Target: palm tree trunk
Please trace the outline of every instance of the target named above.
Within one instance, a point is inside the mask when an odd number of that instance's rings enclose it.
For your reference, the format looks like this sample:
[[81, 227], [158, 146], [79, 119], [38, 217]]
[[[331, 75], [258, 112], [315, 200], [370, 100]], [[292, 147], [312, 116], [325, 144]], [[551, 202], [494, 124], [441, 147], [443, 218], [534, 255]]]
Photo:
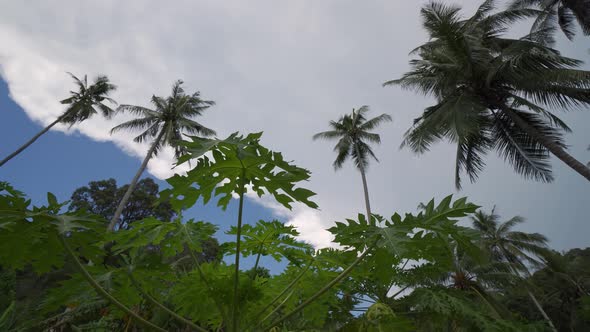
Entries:
[[48, 131], [54, 126], [62, 120], [63, 115], [62, 115], [57, 118], [57, 119], [42, 130], [23, 145], [14, 152], [13, 153], [9, 155], [1, 161], [0, 162], [0, 167], [24, 150], [37, 140], [37, 139]]
[[[558, 332], [549, 316], [548, 316], [535, 296], [525, 284], [528, 296], [529, 296], [535, 305], [537, 309], [554, 332]], [[509, 264], [512, 264], [510, 257], [507, 253], [503, 246], [499, 246], [501, 252], [504, 257]], [[515, 276], [519, 278], [522, 278], [515, 268], [510, 265], [510, 269]], [[532, 276], [526, 267], [522, 263], [521, 265], [526, 273], [527, 277], [530, 279]]]
[[573, 157], [557, 144], [539, 133], [538, 130], [531, 126], [513, 111], [505, 107], [501, 110], [507, 114], [516, 125], [526, 132], [529, 135], [534, 138], [549, 150], [554, 155], [561, 160], [571, 168], [584, 177], [590, 182], [590, 168], [585, 165]]
[[140, 177], [144, 171], [146, 167], [161, 139], [165, 131], [162, 129], [152, 144], [145, 157], [138, 171], [135, 175], [117, 208], [108, 226], [107, 231], [113, 231], [115, 226], [117, 223], [121, 214], [131, 195]]
[[551, 320], [546, 313], [532, 292], [527, 287], [527, 291], [528, 295], [534, 303], [536, 307], [546, 321], [554, 332], [558, 332]]
[[[366, 208], [366, 213], [367, 221], [370, 221], [371, 217], [371, 211], [369, 197], [367, 182], [364, 167], [362, 164], [358, 164], [360, 165], [359, 169], [361, 174], [364, 192], [364, 196]], [[355, 148], [358, 156], [360, 157], [360, 152], [358, 148], [355, 143]]]

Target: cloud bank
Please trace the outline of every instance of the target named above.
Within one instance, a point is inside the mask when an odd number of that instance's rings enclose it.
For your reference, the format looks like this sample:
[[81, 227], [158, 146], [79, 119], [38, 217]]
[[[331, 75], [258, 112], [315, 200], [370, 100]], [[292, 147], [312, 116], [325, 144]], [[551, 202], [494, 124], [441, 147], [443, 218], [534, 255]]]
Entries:
[[[167, 96], [174, 80], [184, 79], [187, 91], [200, 90], [204, 98], [218, 102], [199, 121], [216, 130], [222, 138], [239, 129], [242, 133], [264, 131], [262, 143], [313, 172], [312, 181], [304, 185], [319, 194], [316, 199], [322, 209], [317, 211], [299, 207], [290, 212], [283, 211], [263, 200], [259, 202], [272, 209], [277, 216], [298, 227], [302, 238], [319, 247], [330, 245], [330, 235], [325, 231], [332, 223], [363, 211], [361, 178], [350, 164], [338, 173], [331, 168], [333, 143], [311, 141], [313, 134], [327, 129], [328, 122], [361, 105], [370, 105], [373, 114], [390, 113], [395, 121], [379, 129], [383, 144], [374, 150], [382, 162], [370, 165], [368, 178], [374, 212], [388, 216], [396, 212], [414, 211], [419, 202], [453, 193], [454, 149], [440, 143], [427, 155], [417, 156], [398, 148], [403, 134], [412, 121], [431, 100], [396, 88], [382, 88], [380, 83], [399, 76], [408, 69], [409, 51], [425, 40], [426, 36], [420, 26], [419, 8], [426, 1], [317, 1], [305, 0], [293, 2], [263, 1], [180, 1], [170, 4], [154, 1], [111, 1], [89, 2], [65, 1], [30, 4], [4, 2], [0, 11], [0, 61], [1, 75], [8, 83], [11, 96], [35, 122], [45, 126], [64, 110], [58, 102], [73, 86], [66, 70], [78, 75], [106, 74], [119, 88], [113, 97], [121, 103], [149, 106], [148, 101], [152, 94]], [[461, 196], [468, 195], [477, 203], [497, 204], [506, 217], [519, 214], [529, 218], [526, 230], [546, 233], [559, 249], [588, 244], [584, 235], [590, 230], [580, 197], [590, 197], [588, 186], [571, 171], [555, 162], [556, 183], [549, 185], [524, 181], [496, 156], [489, 155], [487, 168], [476, 185], [467, 185]], [[73, 128], [57, 127], [67, 133], [78, 132], [98, 141], [111, 141], [128, 154], [142, 159], [149, 146], [132, 142], [133, 133], [109, 134], [110, 128], [130, 117], [118, 116], [111, 121], [97, 117]], [[590, 129], [586, 118], [569, 113], [565, 119], [572, 122], [575, 135], [568, 137], [574, 155], [584, 156], [584, 148], [590, 140], [584, 133]], [[171, 176], [172, 151], [164, 151], [150, 162], [148, 172], [161, 179]], [[588, 41], [558, 45], [574, 56], [587, 58]], [[477, 3], [463, 0], [466, 11], [471, 11]]]

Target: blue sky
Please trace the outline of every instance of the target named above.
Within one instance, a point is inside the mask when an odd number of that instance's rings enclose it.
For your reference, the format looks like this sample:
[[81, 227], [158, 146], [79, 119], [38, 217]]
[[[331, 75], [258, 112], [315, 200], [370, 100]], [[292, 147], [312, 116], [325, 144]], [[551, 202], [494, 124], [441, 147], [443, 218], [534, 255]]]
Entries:
[[[60, 202], [68, 200], [75, 189], [87, 185], [90, 181], [114, 178], [119, 186], [128, 183], [139, 167], [142, 160], [128, 156], [110, 142], [96, 142], [83, 135], [77, 134], [68, 135], [58, 131], [49, 131], [22, 153], [3, 166], [0, 172], [0, 180], [9, 182], [17, 189], [26, 193], [34, 205], [42, 205], [47, 203], [47, 192], [54, 193]], [[4, 156], [15, 150], [23, 143], [43, 128], [29, 119], [21, 108], [10, 99], [6, 83], [0, 79], [0, 107], [3, 111], [0, 123], [0, 141], [5, 142], [0, 148], [0, 156]], [[197, 205], [185, 213], [184, 218], [214, 222], [220, 228], [216, 237], [221, 241], [232, 241], [236, 238], [223, 234], [231, 225], [235, 225], [237, 214], [237, 201], [233, 199], [225, 212], [215, 206], [216, 200], [212, 200], [208, 205], [202, 205], [200, 200]], [[274, 218], [272, 211], [246, 199], [244, 209], [244, 222], [253, 223], [260, 219], [269, 220]], [[161, 189], [168, 188], [167, 182], [155, 178]], [[251, 259], [247, 259], [245, 264], [252, 264]]]
[[[453, 179], [455, 150], [450, 144], [436, 144], [430, 153], [420, 156], [398, 149], [402, 136], [413, 120], [432, 100], [394, 87], [382, 88], [382, 82], [398, 77], [408, 69], [409, 51], [426, 39], [419, 18], [419, 7], [427, 1], [406, 2], [388, 1], [319, 1], [305, 0], [283, 4], [269, 0], [259, 0], [246, 4], [240, 1], [188, 1], [173, 7], [160, 2], [111, 1], [84, 2], [64, 0], [62, 5], [7, 3], [0, 13], [0, 73], [3, 79], [0, 90], [0, 155], [8, 154], [63, 111], [59, 102], [73, 86], [65, 71], [80, 75], [106, 74], [120, 87], [113, 96], [121, 103], [146, 105], [152, 94], [167, 96], [173, 81], [185, 79], [187, 91], [199, 90], [205, 98], [218, 102], [200, 120], [224, 137], [237, 130], [245, 132], [265, 131], [261, 142], [312, 171], [312, 178], [305, 186], [316, 192], [320, 210], [314, 211], [299, 207], [288, 213], [267, 200], [248, 200], [246, 213], [254, 219], [276, 215], [282, 220], [298, 226], [304, 239], [319, 247], [329, 245], [330, 237], [324, 230], [333, 223], [364, 211], [360, 176], [349, 164], [336, 173], [332, 168], [332, 143], [311, 141], [311, 135], [327, 129], [328, 122], [355, 107], [370, 105], [372, 114], [389, 113], [395, 121], [379, 129], [383, 144], [374, 150], [382, 162], [371, 165], [368, 175], [372, 206], [375, 212], [388, 216], [396, 212], [415, 211], [418, 203], [452, 194], [465, 197], [489, 210], [495, 205], [505, 220], [517, 214], [528, 219], [522, 230], [548, 235], [553, 247], [561, 250], [589, 246], [590, 223], [587, 213], [590, 196], [590, 184], [554, 158], [553, 163], [555, 183], [547, 184], [525, 181], [492, 152], [486, 159], [487, 166], [476, 184], [466, 184], [461, 192], [456, 192]], [[26, 151], [0, 169], [0, 177], [29, 194], [35, 201], [44, 200], [46, 191], [52, 191], [61, 199], [67, 199], [73, 190], [91, 181], [113, 177], [121, 184], [129, 182], [148, 147], [131, 142], [132, 134], [108, 135], [109, 128], [129, 118], [118, 116], [111, 121], [95, 118], [65, 133], [63, 127], [48, 133]], [[560, 113], [575, 131], [566, 137], [572, 155], [583, 161], [590, 161], [590, 151], [585, 150], [590, 142], [590, 112]], [[580, 37], [571, 43], [560, 35], [557, 47], [567, 55], [589, 61], [590, 39]], [[149, 174], [161, 180], [171, 175], [172, 153], [164, 153], [149, 164]], [[205, 207], [194, 212], [196, 217], [226, 225], [233, 218], [214, 208]], [[466, 15], [472, 11], [477, 1], [455, 1], [464, 5]], [[523, 33], [527, 28], [518, 27], [512, 33]]]

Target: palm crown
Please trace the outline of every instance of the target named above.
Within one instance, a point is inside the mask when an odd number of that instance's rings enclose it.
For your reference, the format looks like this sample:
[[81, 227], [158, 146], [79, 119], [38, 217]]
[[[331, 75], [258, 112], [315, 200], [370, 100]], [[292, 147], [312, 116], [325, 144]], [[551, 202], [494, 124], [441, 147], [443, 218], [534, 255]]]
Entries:
[[432, 39], [412, 52], [419, 58], [411, 61], [412, 70], [398, 79], [384, 83], [384, 85], [397, 85], [436, 97], [437, 103], [425, 110], [406, 134], [402, 146], [408, 146], [418, 154], [427, 151], [432, 143], [445, 139], [457, 144], [456, 163], [456, 187], [461, 187], [460, 175], [464, 170], [473, 182], [484, 167], [483, 155], [494, 149], [505, 159], [509, 161], [517, 172], [529, 178], [550, 182], [553, 178], [548, 160], [550, 151], [579, 173], [590, 180], [590, 169], [566, 153], [562, 133], [569, 131], [568, 126], [546, 108], [573, 108], [590, 105], [590, 72], [576, 69], [582, 62], [565, 57], [547, 45], [550, 40], [550, 29], [534, 32], [520, 39], [513, 39], [502, 36], [509, 23], [538, 14], [537, 10], [522, 8], [493, 13], [493, 1], [486, 1], [471, 18], [464, 20], [459, 17], [459, 8], [433, 2], [422, 9], [423, 24]]
[[493, 211], [489, 214], [479, 211], [471, 218], [474, 228], [481, 232], [483, 245], [488, 249], [495, 260], [508, 262], [515, 265], [519, 268], [523, 266], [521, 262], [525, 261], [535, 264], [539, 263], [537, 257], [541, 257], [546, 253], [547, 247], [547, 238], [541, 234], [535, 233], [527, 233], [519, 231], [515, 231], [514, 228], [525, 221], [522, 217], [516, 216], [504, 222], [500, 222], [500, 217]]
[[196, 92], [191, 95], [185, 93], [182, 87], [183, 81], [179, 80], [173, 84], [171, 95], [165, 98], [153, 95], [150, 102], [156, 107], [153, 110], [145, 107], [132, 105], [120, 105], [117, 111], [127, 112], [141, 117], [115, 126], [110, 132], [116, 132], [122, 130], [144, 130], [133, 140], [140, 143], [150, 138], [156, 138], [160, 135], [162, 136], [154, 142], [155, 145], [153, 153], [157, 154], [161, 147], [167, 145], [173, 146], [177, 157], [184, 153], [182, 148], [176, 143], [182, 139], [182, 134], [197, 134], [201, 136], [212, 136], [216, 134], [215, 131], [206, 127], [192, 119], [192, 118], [200, 115], [211, 106], [215, 104], [213, 101], [208, 101], [200, 99], [200, 93]]
[[135, 175], [109, 223], [108, 230], [113, 231], [118, 222], [123, 209], [130, 197], [136, 184], [152, 156], [157, 154], [163, 146], [168, 145], [173, 147], [177, 158], [185, 152], [183, 147], [178, 143], [182, 140], [183, 133], [190, 134], [197, 134], [203, 136], [214, 136], [216, 132], [191, 119], [200, 115], [215, 102], [202, 100], [198, 91], [190, 95], [185, 93], [182, 87], [183, 82], [179, 80], [174, 83], [171, 95], [167, 98], [152, 96], [151, 103], [155, 106], [154, 110], [145, 107], [132, 105], [120, 105], [118, 111], [130, 113], [141, 117], [123, 123], [112, 128], [111, 133], [123, 130], [143, 130], [143, 132], [133, 139], [137, 142], [142, 142], [151, 138], [153, 141], [139, 169]]
[[356, 110], [353, 109], [352, 114], [347, 114], [343, 116], [337, 121], [330, 121], [330, 126], [332, 130], [319, 133], [314, 135], [312, 139], [339, 139], [334, 149], [337, 153], [337, 157], [333, 164], [335, 169], [341, 168], [346, 160], [350, 157], [353, 159], [355, 164], [358, 169], [367, 169], [369, 156], [378, 161], [378, 160], [368, 143], [380, 143], [380, 138], [379, 134], [369, 132], [383, 122], [392, 120], [388, 114], [382, 114], [374, 118], [367, 120], [365, 116], [369, 110], [368, 106], [363, 106]]
[[113, 110], [102, 102], [107, 101], [116, 104], [114, 100], [108, 97], [108, 94], [116, 89], [115, 85], [111, 84], [106, 76], [98, 76], [92, 85], [88, 86], [87, 75], [81, 80], [72, 74], [68, 73], [74, 80], [78, 88], [78, 92], [70, 91], [71, 96], [61, 101], [62, 104], [69, 105], [65, 111], [57, 118], [15, 151], [0, 161], [0, 167], [19, 154], [36, 141], [40, 137], [47, 132], [58, 123], [65, 123], [71, 126], [75, 124], [83, 121], [100, 112], [108, 118], [113, 114]]
[[115, 90], [116, 86], [110, 83], [107, 77], [102, 75], [95, 78], [94, 83], [89, 87], [86, 74], [82, 80], [70, 73], [67, 73], [71, 76], [78, 87], [78, 91], [70, 91], [71, 97], [62, 100], [61, 104], [70, 105], [61, 117], [60, 122], [72, 125], [83, 121], [100, 112], [104, 116], [109, 118], [114, 114], [114, 110], [107, 106], [102, 102], [107, 101], [115, 104], [117, 103], [106, 95]]
[[383, 122], [392, 120], [388, 114], [382, 114], [369, 120], [366, 119], [365, 115], [369, 110], [368, 106], [363, 106], [356, 110], [353, 109], [352, 114], [347, 114], [343, 116], [337, 121], [330, 121], [330, 126], [333, 130], [318, 133], [313, 136], [313, 139], [339, 139], [334, 149], [337, 153], [337, 157], [333, 164], [335, 169], [341, 168], [344, 162], [350, 157], [354, 160], [355, 164], [361, 175], [363, 186], [367, 220], [370, 220], [372, 215], [370, 205], [368, 187], [365, 172], [368, 165], [369, 156], [373, 157], [377, 162], [378, 160], [367, 142], [380, 143], [380, 135], [369, 132]]

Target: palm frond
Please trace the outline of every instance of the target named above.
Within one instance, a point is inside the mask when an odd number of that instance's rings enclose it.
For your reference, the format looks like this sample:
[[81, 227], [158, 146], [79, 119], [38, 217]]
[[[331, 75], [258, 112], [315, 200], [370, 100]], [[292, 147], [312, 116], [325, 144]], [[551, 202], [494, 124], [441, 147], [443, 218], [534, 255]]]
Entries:
[[161, 120], [156, 117], [146, 117], [144, 118], [139, 118], [130, 120], [126, 122], [120, 124], [112, 128], [110, 132], [115, 133], [124, 130], [132, 130], [130, 131], [139, 130], [144, 130], [147, 128], [151, 127], [156, 124]]
[[124, 104], [122, 104], [117, 107], [117, 112], [129, 113], [135, 115], [139, 116], [154, 117], [161, 117], [161, 113], [157, 111], [141, 106]]
[[458, 142], [457, 147], [455, 174], [455, 185], [457, 189], [461, 189], [461, 173], [464, 171], [469, 177], [472, 183], [476, 181], [480, 172], [485, 168], [485, 163], [483, 157], [487, 152], [492, 144], [491, 140], [485, 136], [477, 135], [469, 135], [471, 136], [464, 137]]
[[[133, 139], [136, 143], [141, 143], [145, 141], [149, 138], [156, 138], [160, 130], [160, 126], [158, 122], [155, 122], [149, 127], [144, 131]], [[162, 140], [161, 139], [159, 143], [160, 145]], [[156, 150], [158, 149], [157, 147]]]
[[350, 138], [348, 137], [342, 137], [338, 142], [334, 148], [334, 151], [338, 152], [337, 153], [337, 157], [333, 163], [334, 169], [338, 169], [342, 168], [343, 164], [347, 160], [351, 153], [352, 143]]
[[374, 129], [381, 124], [385, 122], [390, 122], [392, 121], [392, 117], [388, 114], [382, 114], [380, 115], [369, 120], [368, 120], [359, 126], [360, 129], [364, 131], [372, 130]]
[[343, 132], [333, 130], [335, 131], [327, 131], [318, 133], [312, 136], [313, 140], [324, 139], [328, 140], [337, 139], [343, 136], [344, 134]]
[[[522, 175], [526, 178], [530, 178], [544, 182], [551, 182], [553, 178], [549, 161], [549, 151], [540, 143], [521, 130], [504, 115], [497, 115], [494, 124], [494, 137], [495, 147], [501, 157], [508, 161], [512, 165], [516, 172]], [[554, 130], [544, 125], [541, 121], [537, 121], [537, 128], [541, 130], [545, 133], [561, 140], [560, 135]], [[534, 120], [533, 115], [528, 113], [529, 120]]]
[[178, 128], [178, 132], [185, 131], [190, 134], [196, 134], [205, 137], [215, 136], [217, 134], [214, 130], [210, 129], [199, 123], [193, 120], [186, 118], [182, 118], [177, 121]]
[[557, 13], [558, 23], [561, 29], [565, 35], [569, 40], [573, 40], [576, 32], [575, 30], [575, 26], [574, 22], [576, 18], [572, 11], [568, 8], [562, 4], [558, 8]]

